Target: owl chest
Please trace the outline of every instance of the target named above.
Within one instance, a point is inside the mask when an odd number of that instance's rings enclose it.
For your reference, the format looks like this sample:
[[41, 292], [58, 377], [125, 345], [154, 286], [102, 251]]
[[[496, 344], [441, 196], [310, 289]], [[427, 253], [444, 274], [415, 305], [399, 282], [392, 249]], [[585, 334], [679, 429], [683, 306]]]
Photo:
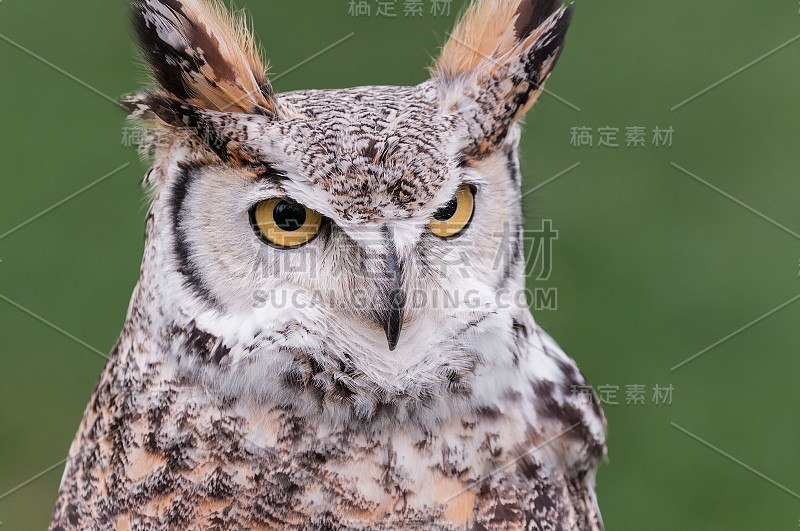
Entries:
[[553, 524], [542, 529], [578, 528], [560, 523], [587, 494], [584, 480], [551, 473], [534, 455], [526, 456], [525, 430], [506, 417], [456, 419], [434, 431], [397, 427], [372, 433], [354, 429], [322, 427], [319, 423], [278, 408], [222, 406], [209, 403], [202, 393], [168, 391], [140, 394], [105, 392], [102, 386], [98, 397], [89, 406], [68, 466], [56, 513], [71, 524], [63, 529], [521, 529], [528, 528], [531, 522]]
[[76, 503], [88, 517], [102, 516], [115, 529], [125, 529], [128, 522], [156, 529], [473, 529], [479, 521], [504, 523], [505, 528], [522, 528], [532, 517], [533, 497], [551, 500], [554, 485], [539, 476], [539, 464], [529, 459], [507, 466], [516, 446], [498, 424], [459, 421], [436, 432], [399, 429], [372, 435], [347, 429], [322, 429], [313, 422], [278, 410], [245, 415], [212, 407], [186, 403], [165, 408], [160, 401], [157, 412], [152, 408], [143, 414], [88, 415], [81, 446], [85, 449], [72, 466], [67, 482], [85, 497]]
[[163, 498], [153, 497], [152, 502], [162, 504], [169, 498], [190, 500], [195, 509], [194, 518], [209, 522], [228, 514], [239, 514], [237, 521], [249, 521], [269, 529], [278, 521], [301, 528], [318, 528], [328, 521], [347, 528], [412, 528], [428, 528], [434, 524], [457, 530], [472, 520], [476, 507], [489, 492], [480, 493], [480, 486], [501, 456], [499, 434], [433, 434], [399, 430], [391, 434], [368, 435], [347, 430], [321, 430], [312, 422], [282, 414], [250, 419], [214, 417], [200, 422], [188, 432], [181, 434], [141, 432], [137, 451], [125, 457], [127, 485], [164, 484]]

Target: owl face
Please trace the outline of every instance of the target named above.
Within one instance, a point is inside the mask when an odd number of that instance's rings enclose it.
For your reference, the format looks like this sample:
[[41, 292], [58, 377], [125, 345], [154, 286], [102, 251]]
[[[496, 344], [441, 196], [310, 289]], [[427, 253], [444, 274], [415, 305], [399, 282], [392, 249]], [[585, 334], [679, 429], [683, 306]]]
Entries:
[[[251, 147], [270, 167], [264, 174], [230, 164], [183, 165], [178, 158], [174, 179], [168, 183], [179, 269], [187, 275], [195, 296], [227, 313], [248, 314], [266, 306], [301, 306], [286, 301], [317, 300], [325, 325], [341, 320], [343, 329], [357, 327], [375, 348], [394, 350], [400, 343], [401, 328], [415, 320], [435, 319], [440, 330], [448, 330], [447, 321], [461, 322], [475, 312], [497, 311], [493, 294], [506, 283], [509, 238], [520, 221], [514, 142], [472, 166], [460, 156], [464, 143], [452, 138], [453, 125], [439, 115], [435, 100], [425, 101], [425, 90], [391, 88], [290, 94], [285, 96], [303, 118], [275, 124], [249, 116], [240, 127], [259, 128]], [[320, 106], [337, 110], [321, 112]]]
[[151, 235], [157, 268], [163, 273], [164, 312], [177, 332], [177, 350], [192, 357], [195, 331], [215, 339], [205, 346], [244, 388], [247, 372], [292, 370], [301, 352], [320, 365], [339, 363], [342, 373], [357, 374], [362, 384], [406, 392], [451, 379], [453, 372], [468, 370], [525, 306], [521, 268], [521, 224], [516, 119], [533, 103], [559, 54], [570, 11], [552, 6], [546, 13], [521, 9], [519, 0], [487, 1], [474, 6], [443, 51], [430, 80], [416, 87], [373, 87], [274, 94], [248, 35], [218, 7], [195, 0], [138, 1], [133, 9], [140, 40], [160, 87], [126, 100], [135, 117], [156, 123], [168, 140], [156, 148], [156, 166], [149, 179], [156, 189]]

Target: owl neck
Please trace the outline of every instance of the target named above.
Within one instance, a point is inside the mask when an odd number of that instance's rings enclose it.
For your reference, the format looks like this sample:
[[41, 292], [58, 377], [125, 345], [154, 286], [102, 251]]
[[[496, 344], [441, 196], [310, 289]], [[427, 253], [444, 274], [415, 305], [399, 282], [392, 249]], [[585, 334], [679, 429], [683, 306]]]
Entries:
[[241, 330], [228, 336], [232, 323], [223, 319], [214, 327], [187, 315], [169, 315], [163, 306], [151, 304], [159, 287], [144, 281], [138, 285], [113, 363], [118, 373], [139, 383], [143, 389], [180, 386], [199, 392], [213, 402], [221, 404], [244, 401], [264, 406], [288, 408], [303, 418], [312, 418], [335, 426], [356, 422], [378, 428], [399, 423], [433, 427], [464, 413], [496, 410], [507, 395], [529, 389], [532, 382], [528, 354], [535, 325], [530, 315], [506, 316], [497, 315], [480, 323], [468, 323], [475, 349], [456, 348], [451, 344], [430, 347], [424, 357], [428, 360], [402, 370], [376, 369], [370, 362], [371, 353], [351, 344], [339, 349], [309, 336], [309, 330], [300, 322], [283, 324], [280, 329]]

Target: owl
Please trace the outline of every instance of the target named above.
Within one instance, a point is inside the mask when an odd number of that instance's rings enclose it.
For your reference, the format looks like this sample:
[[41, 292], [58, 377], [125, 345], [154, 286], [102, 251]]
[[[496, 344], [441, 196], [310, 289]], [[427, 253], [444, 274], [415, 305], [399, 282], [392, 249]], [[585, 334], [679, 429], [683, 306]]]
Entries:
[[50, 530], [406, 530], [600, 530], [602, 525], [595, 493], [596, 468], [606, 453], [604, 415], [594, 394], [574, 391], [587, 386], [577, 366], [535, 322], [525, 302], [519, 145], [520, 119], [536, 100], [561, 53], [573, 9], [551, 0], [479, 0], [469, 5], [430, 71], [430, 79], [416, 86], [382, 86], [275, 93], [245, 19], [208, 0], [137, 0], [131, 9], [142, 53], [154, 76], [152, 87], [123, 101], [133, 118], [151, 133], [145, 150], [153, 165], [143, 181], [152, 193], [141, 272], [122, 331], [88, 405], [69, 453]]

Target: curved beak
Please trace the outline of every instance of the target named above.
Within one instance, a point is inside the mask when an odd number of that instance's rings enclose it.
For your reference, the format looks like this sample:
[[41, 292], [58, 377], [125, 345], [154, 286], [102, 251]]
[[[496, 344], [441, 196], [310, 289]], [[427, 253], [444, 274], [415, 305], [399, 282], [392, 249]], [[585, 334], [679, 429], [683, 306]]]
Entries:
[[385, 266], [386, 270], [386, 283], [383, 288], [387, 291], [383, 294], [382, 300], [388, 305], [381, 310], [381, 320], [383, 325], [390, 351], [394, 351], [398, 344], [400, 335], [402, 331], [403, 317], [406, 299], [405, 293], [402, 289], [401, 285], [402, 281], [402, 268], [396, 250], [391, 248], [386, 258]]

